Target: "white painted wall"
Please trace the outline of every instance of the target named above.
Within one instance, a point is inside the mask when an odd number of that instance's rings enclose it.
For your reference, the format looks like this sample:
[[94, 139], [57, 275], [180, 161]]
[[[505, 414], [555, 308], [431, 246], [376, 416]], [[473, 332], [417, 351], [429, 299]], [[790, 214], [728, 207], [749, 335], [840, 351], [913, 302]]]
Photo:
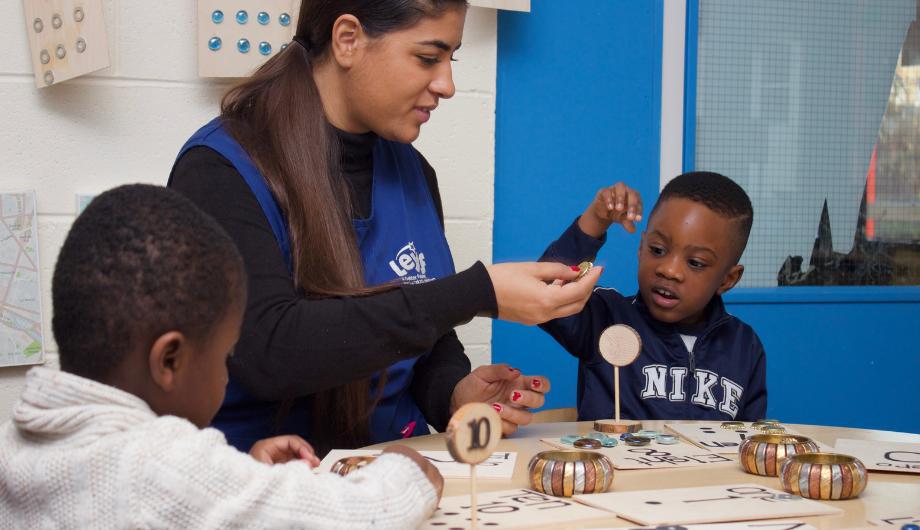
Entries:
[[[0, 1], [0, 150], [0, 191], [36, 190], [37, 195], [47, 364], [57, 366], [56, 346], [51, 333], [50, 283], [56, 256], [75, 214], [75, 194], [94, 194], [124, 183], [142, 182], [164, 184], [178, 149], [193, 132], [217, 113], [219, 98], [229, 84], [197, 78], [195, 2], [142, 2], [134, 0], [104, 0], [112, 68], [39, 91], [34, 86], [21, 1]], [[454, 68], [457, 95], [439, 107], [415, 144], [438, 171], [446, 218], [446, 230], [457, 268], [462, 270], [478, 260], [491, 262], [493, 210], [496, 52], [496, 11], [472, 6], [468, 14], [463, 45]], [[477, 319], [458, 330], [474, 365], [490, 362], [491, 322], [485, 319]], [[0, 421], [5, 420], [21, 389], [26, 368], [0, 368]]]

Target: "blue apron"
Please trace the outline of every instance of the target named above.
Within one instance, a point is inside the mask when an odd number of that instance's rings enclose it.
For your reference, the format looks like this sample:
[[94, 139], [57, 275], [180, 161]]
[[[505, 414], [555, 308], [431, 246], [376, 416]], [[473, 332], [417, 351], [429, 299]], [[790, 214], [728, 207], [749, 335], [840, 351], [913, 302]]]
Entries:
[[[455, 273], [453, 261], [417, 154], [410, 145], [378, 139], [373, 152], [372, 212], [368, 218], [352, 221], [364, 267], [366, 284], [372, 286], [396, 280], [405, 283], [422, 283]], [[224, 432], [230, 444], [245, 452], [258, 440], [279, 434], [298, 434], [308, 439], [312, 413], [310, 399], [302, 398], [295, 401], [279, 429], [276, 423], [279, 403], [259, 401], [250, 395], [231, 376], [224, 403], [211, 425]], [[218, 117], [197, 131], [180, 150], [177, 160], [193, 147], [203, 146], [211, 148], [227, 159], [242, 176], [259, 203], [269, 223], [289, 271], [293, 270], [287, 223], [264, 178], [244, 150], [225, 130]], [[410, 386], [417, 357], [399, 362], [387, 368], [387, 381], [380, 399], [370, 418], [370, 443], [376, 443], [428, 433], [427, 423], [411, 396]], [[371, 382], [371, 392], [376, 394], [378, 375]]]

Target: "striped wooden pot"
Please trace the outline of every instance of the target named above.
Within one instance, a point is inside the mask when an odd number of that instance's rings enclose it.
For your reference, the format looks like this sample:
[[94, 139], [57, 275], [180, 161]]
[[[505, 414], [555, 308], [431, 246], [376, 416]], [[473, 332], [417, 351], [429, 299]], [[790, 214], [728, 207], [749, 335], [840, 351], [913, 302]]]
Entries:
[[343, 458], [335, 462], [331, 468], [331, 472], [344, 476], [365, 466], [374, 461], [376, 457], [372, 456], [352, 456]]
[[803, 436], [782, 434], [759, 434], [745, 439], [739, 447], [739, 460], [745, 471], [752, 474], [767, 476], [777, 476], [783, 460], [789, 455], [804, 453], [813, 453], [819, 451], [818, 445], [809, 438]]
[[534, 456], [529, 463], [530, 482], [533, 490], [554, 496], [565, 497], [585, 493], [600, 493], [608, 490], [613, 482], [614, 468], [609, 459], [599, 453], [586, 451], [557, 450], [541, 452]]
[[808, 498], [820, 500], [839, 500], [855, 498], [865, 489], [868, 481], [867, 470], [861, 461], [851, 456], [831, 453], [809, 453], [793, 455], [785, 459], [781, 467], [780, 476], [783, 487], [786, 492]]

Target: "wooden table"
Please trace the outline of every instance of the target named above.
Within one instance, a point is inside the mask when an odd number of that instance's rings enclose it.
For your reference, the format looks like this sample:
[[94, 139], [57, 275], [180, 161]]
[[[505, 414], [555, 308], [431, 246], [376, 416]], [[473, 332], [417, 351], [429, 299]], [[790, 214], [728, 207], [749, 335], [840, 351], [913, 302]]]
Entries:
[[[920, 475], [869, 471], [869, 485], [859, 498], [845, 501], [825, 501], [843, 510], [843, 514], [835, 516], [807, 517], [799, 519], [822, 529], [868, 527], [867, 520], [901, 515], [920, 514]], [[778, 490], [782, 489], [778, 478], [746, 474], [740, 466], [725, 465], [717, 467], [640, 470], [616, 470], [612, 491], [625, 491], [705, 486], [739, 483], [755, 483]], [[497, 450], [518, 452], [514, 474], [511, 480], [479, 480], [476, 489], [481, 492], [529, 487], [527, 467], [532, 456], [539, 452], [553, 449], [539, 439], [593, 432], [592, 422], [546, 423], [527, 426], [500, 442]], [[916, 443], [920, 443], [920, 435], [903, 433], [846, 428], [802, 425], [787, 425], [795, 430], [820, 442], [833, 446], [838, 438]], [[445, 450], [446, 446], [443, 433], [409, 439], [397, 442], [420, 450]], [[560, 527], [552, 526], [538, 528], [586, 528], [639, 526], [625, 520], [613, 517], [608, 521], [593, 524]], [[444, 496], [469, 494], [469, 484], [467, 480], [447, 479], [445, 486]], [[664, 423], [680, 423], [673, 421], [643, 421], [643, 428], [667, 432]], [[381, 448], [388, 444], [379, 444], [370, 448]]]

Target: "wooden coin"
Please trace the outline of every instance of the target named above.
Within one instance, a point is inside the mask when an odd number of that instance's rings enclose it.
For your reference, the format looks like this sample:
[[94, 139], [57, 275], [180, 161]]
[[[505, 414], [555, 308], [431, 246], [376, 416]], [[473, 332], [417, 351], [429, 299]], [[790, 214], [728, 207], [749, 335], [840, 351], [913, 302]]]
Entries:
[[500, 416], [490, 405], [483, 403], [470, 403], [461, 407], [451, 418], [446, 429], [447, 447], [452, 457], [459, 462], [471, 464], [478, 464], [488, 459], [495, 450], [501, 438], [502, 428]]
[[618, 422], [614, 420], [596, 420], [593, 426], [596, 431], [607, 433], [614, 433], [618, 434], [623, 433], [635, 433], [642, 429], [642, 424], [640, 421], [628, 420], [622, 420]]
[[618, 324], [606, 328], [602, 333], [599, 340], [599, 350], [604, 359], [614, 366], [621, 367], [631, 364], [637, 357], [641, 351], [642, 343], [638, 332], [628, 325], [622, 324]]

